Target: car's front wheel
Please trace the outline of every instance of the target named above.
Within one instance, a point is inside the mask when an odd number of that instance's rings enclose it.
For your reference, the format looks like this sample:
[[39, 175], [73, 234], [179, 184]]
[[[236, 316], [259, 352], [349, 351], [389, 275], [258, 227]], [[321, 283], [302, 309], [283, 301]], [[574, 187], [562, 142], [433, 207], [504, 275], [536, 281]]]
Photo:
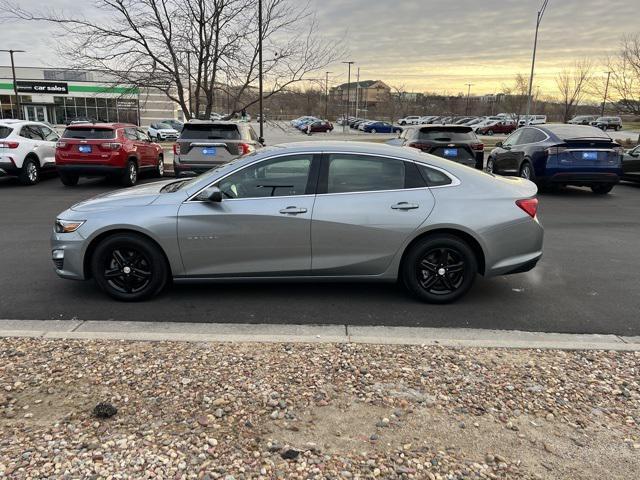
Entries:
[[415, 243], [407, 253], [402, 266], [402, 276], [404, 283], [410, 292], [419, 299], [431, 303], [448, 303], [456, 300], [464, 295], [472, 286], [478, 271], [478, 264], [474, 253], [468, 244], [460, 238], [450, 235], [442, 234], [427, 237]]
[[613, 189], [614, 185], [610, 184], [596, 184], [591, 186], [591, 189], [594, 194], [601, 195], [605, 195], [609, 193]]
[[166, 261], [159, 248], [149, 240], [139, 235], [122, 233], [113, 235], [100, 242], [96, 248], [91, 259], [91, 273], [99, 287], [110, 296], [121, 301], [138, 301], [150, 298], [158, 294], [167, 284], [169, 277], [169, 269]]
[[486, 171], [488, 173], [494, 173], [494, 159], [491, 157], [490, 156], [487, 160]]
[[371, 128], [370, 133], [375, 134], [377, 133], [376, 129], [372, 129]]

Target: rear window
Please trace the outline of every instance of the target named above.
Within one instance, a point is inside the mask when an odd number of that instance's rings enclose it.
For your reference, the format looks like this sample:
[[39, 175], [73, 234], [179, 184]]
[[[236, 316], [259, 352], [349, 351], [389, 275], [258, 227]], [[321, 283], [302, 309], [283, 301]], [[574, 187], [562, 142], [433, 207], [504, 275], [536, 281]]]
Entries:
[[13, 130], [9, 127], [5, 126], [0, 126], [0, 139], [3, 139], [8, 137], [8, 136], [12, 131]]
[[185, 124], [180, 137], [183, 139], [214, 140], [237, 140], [242, 139], [237, 125], [231, 124]]
[[575, 125], [564, 124], [562, 125], [547, 125], [546, 128], [562, 139], [587, 138], [600, 138], [610, 140], [610, 137], [604, 132], [596, 127]]
[[420, 140], [449, 142], [454, 141], [475, 141], [476, 137], [473, 131], [469, 128], [460, 129], [444, 128], [438, 128], [434, 129], [421, 129], [418, 136]]
[[99, 128], [83, 127], [81, 128], [67, 128], [63, 134], [63, 138], [74, 139], [111, 139], [115, 138], [115, 132], [113, 129], [105, 128]]

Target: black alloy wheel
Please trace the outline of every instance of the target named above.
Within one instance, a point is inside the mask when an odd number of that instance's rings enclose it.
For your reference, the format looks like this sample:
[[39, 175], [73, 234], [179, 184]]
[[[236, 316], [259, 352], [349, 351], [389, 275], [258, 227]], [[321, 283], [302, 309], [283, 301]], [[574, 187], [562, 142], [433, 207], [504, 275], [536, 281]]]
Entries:
[[403, 262], [402, 274], [405, 285], [417, 298], [430, 303], [446, 303], [454, 301], [464, 295], [471, 287], [478, 271], [478, 264], [474, 253], [465, 241], [452, 235], [443, 234], [425, 238], [417, 242], [407, 254]]
[[149, 240], [138, 235], [125, 233], [111, 236], [101, 242], [97, 247], [91, 259], [91, 273], [101, 289], [114, 298], [123, 301], [136, 301], [152, 297], [161, 291], [168, 281], [169, 271], [166, 261], [157, 247]]

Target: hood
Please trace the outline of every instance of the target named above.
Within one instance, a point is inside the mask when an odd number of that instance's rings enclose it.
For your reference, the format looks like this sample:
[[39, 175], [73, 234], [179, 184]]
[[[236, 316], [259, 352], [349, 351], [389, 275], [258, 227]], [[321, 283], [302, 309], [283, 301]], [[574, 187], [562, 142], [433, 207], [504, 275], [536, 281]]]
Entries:
[[175, 182], [175, 178], [146, 184], [102, 194], [71, 206], [71, 210], [83, 212], [104, 210], [113, 208], [134, 207], [149, 205], [159, 196], [161, 188], [169, 183]]

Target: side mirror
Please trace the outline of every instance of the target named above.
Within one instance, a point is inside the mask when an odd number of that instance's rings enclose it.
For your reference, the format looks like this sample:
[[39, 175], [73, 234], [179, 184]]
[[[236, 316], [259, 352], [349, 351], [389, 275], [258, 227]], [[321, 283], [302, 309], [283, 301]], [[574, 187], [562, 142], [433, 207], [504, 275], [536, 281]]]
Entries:
[[498, 141], [495, 146], [499, 148], [502, 147], [503, 147], [503, 143], [502, 141]]
[[223, 201], [223, 196], [221, 191], [217, 186], [212, 186], [202, 191], [198, 196], [196, 200], [203, 201], [207, 201], [215, 203], [219, 203]]

